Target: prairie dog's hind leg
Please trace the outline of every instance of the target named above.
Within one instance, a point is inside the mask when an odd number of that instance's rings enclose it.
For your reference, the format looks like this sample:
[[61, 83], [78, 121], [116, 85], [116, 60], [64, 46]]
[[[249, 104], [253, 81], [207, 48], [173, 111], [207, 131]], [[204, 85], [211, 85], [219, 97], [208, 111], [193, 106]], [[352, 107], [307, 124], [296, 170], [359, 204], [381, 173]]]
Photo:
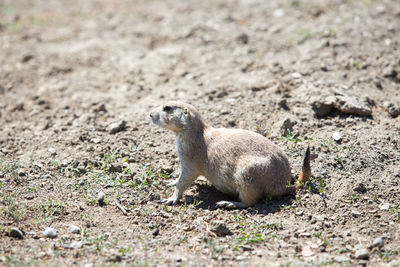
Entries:
[[253, 189], [252, 185], [246, 185], [248, 186], [243, 186], [240, 190], [239, 194], [240, 202], [238, 201], [220, 201], [216, 203], [217, 208], [236, 209], [243, 209], [253, 205], [256, 204], [257, 200], [258, 200], [259, 192], [255, 189]]
[[249, 205], [245, 204], [247, 203], [236, 201], [220, 201], [216, 203], [216, 207], [218, 208], [233, 209], [243, 209], [248, 207]]

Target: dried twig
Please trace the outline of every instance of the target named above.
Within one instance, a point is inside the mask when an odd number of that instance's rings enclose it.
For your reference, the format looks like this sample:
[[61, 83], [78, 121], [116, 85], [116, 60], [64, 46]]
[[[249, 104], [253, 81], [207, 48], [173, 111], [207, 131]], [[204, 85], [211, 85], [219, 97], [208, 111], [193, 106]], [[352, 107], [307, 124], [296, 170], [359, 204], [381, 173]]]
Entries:
[[117, 207], [121, 210], [124, 215], [127, 215], [127, 211], [126, 210], [120, 203], [118, 199], [114, 199], [116, 200], [114, 201]]

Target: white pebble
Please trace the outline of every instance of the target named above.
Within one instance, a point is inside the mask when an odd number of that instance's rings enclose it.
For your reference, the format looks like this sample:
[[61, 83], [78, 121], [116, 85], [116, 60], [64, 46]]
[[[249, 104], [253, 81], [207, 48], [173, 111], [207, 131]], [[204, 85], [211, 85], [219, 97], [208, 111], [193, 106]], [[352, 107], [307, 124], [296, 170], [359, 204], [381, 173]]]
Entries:
[[57, 236], [57, 230], [53, 228], [49, 227], [46, 227], [43, 233], [43, 235], [47, 236], [45, 237], [56, 238]]
[[72, 225], [71, 224], [70, 231], [72, 233], [78, 233], [76, 234], [80, 233], [80, 228], [78, 226]]

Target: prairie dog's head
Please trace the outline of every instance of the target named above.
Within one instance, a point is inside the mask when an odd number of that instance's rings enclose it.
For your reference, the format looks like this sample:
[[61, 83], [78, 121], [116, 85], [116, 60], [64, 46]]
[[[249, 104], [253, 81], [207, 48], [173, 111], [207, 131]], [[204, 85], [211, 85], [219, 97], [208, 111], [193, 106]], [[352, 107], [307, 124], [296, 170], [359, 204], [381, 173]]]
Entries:
[[156, 108], [149, 113], [153, 123], [167, 129], [171, 130], [175, 132], [180, 132], [185, 129], [190, 127], [194, 124], [201, 119], [196, 109], [192, 106], [188, 104], [182, 102], [174, 101], [169, 101], [163, 105]]

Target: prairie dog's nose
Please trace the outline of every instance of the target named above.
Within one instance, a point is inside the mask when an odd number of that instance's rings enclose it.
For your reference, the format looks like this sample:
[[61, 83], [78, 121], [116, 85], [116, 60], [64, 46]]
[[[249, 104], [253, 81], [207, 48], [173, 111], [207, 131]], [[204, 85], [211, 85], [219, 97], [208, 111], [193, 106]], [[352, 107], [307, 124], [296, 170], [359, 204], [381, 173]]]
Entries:
[[150, 112], [149, 115], [153, 121], [158, 119], [159, 114], [158, 113], [156, 110], [154, 110]]

